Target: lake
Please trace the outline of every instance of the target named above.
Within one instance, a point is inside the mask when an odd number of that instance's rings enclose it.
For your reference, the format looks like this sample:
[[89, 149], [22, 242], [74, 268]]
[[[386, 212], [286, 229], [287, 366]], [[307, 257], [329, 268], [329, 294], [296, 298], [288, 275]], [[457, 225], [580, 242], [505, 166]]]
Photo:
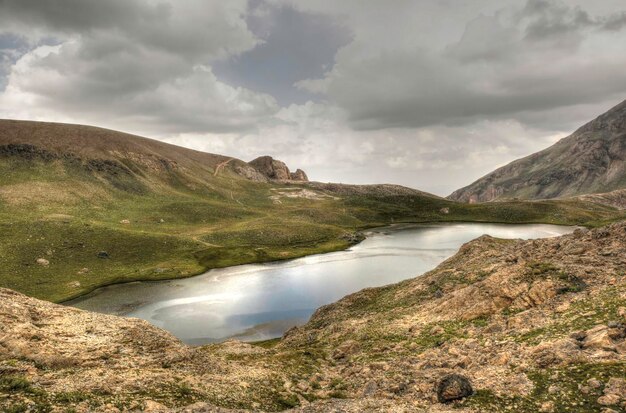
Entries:
[[90, 294], [66, 303], [81, 309], [144, 319], [157, 326], [169, 331], [188, 344], [197, 345], [234, 338], [246, 341], [262, 340], [280, 336], [291, 326], [304, 324], [316, 308], [335, 301], [346, 295], [365, 288], [386, 285], [417, 276], [436, 267], [440, 263], [454, 254], [462, 244], [484, 234], [502, 238], [517, 238], [526, 239], [552, 237], [572, 232], [576, 228], [541, 224], [516, 225], [470, 223], [444, 224], [398, 225], [366, 231], [366, 240], [344, 251], [317, 255], [287, 261], [246, 265], [211, 270], [204, 274], [186, 279], [168, 281], [128, 283], [101, 288]]

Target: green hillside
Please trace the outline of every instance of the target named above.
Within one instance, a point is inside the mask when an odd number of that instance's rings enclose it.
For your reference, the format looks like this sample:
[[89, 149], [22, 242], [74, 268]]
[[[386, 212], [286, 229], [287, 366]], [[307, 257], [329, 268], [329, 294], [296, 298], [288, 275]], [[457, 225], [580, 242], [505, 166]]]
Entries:
[[0, 286], [52, 301], [63, 301], [107, 284], [137, 280], [153, 280], [191, 276], [212, 268], [255, 262], [285, 259], [346, 248], [358, 240], [357, 231], [364, 228], [400, 222], [452, 221], [537, 222], [564, 224], [589, 224], [619, 218], [618, 209], [579, 201], [521, 202], [472, 205], [457, 203], [415, 190], [391, 185], [356, 186], [298, 182], [278, 182], [259, 179], [244, 161], [194, 151], [122, 133], [84, 126], [0, 120]]

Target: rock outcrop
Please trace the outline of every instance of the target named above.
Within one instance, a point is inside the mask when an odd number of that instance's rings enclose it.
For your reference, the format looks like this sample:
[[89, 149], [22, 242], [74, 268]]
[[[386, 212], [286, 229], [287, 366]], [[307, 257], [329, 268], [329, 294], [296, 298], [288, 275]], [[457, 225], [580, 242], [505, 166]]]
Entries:
[[308, 181], [308, 178], [305, 172], [299, 169], [292, 173], [284, 162], [275, 159], [270, 156], [261, 156], [247, 163], [264, 176], [271, 180], [288, 181]]
[[290, 173], [290, 179], [296, 181], [308, 181], [308, 177], [304, 171], [300, 169], [298, 169], [294, 172]]
[[456, 191], [448, 197], [453, 200], [473, 203], [516, 198], [525, 199], [542, 199], [568, 197], [585, 194], [603, 193], [626, 188], [626, 100], [604, 114], [580, 128], [572, 134], [547, 149], [515, 161], [481, 178], [470, 185]]

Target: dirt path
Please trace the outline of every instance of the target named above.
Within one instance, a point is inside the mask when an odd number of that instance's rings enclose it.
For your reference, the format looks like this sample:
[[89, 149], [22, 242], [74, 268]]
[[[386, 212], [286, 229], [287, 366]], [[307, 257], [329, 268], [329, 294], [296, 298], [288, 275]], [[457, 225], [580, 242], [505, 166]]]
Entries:
[[214, 176], [217, 176], [220, 171], [229, 163], [235, 158], [231, 158], [227, 160], [218, 164], [216, 167], [214, 172]]

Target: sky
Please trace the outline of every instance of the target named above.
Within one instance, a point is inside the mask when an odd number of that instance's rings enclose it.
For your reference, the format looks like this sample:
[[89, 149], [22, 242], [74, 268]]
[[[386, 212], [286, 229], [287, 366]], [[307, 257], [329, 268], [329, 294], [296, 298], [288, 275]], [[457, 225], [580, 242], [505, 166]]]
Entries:
[[291, 169], [303, 168], [313, 181], [353, 183], [396, 183], [444, 195], [517, 158], [545, 148], [626, 98], [626, 3], [622, 0], [189, 0], [0, 0], [0, 118], [26, 119], [88, 124], [129, 132], [196, 149], [250, 160], [265, 154], [285, 161]]

